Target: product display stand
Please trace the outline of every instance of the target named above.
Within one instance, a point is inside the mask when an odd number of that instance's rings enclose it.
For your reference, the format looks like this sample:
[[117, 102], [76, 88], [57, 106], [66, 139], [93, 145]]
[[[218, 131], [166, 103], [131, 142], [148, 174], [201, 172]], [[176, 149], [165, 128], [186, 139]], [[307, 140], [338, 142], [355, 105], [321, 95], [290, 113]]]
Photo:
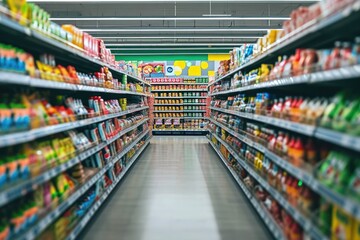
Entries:
[[[249, 59], [209, 84], [211, 100], [209, 123], [209, 142], [228, 169], [276, 239], [291, 239], [295, 236], [304, 239], [357, 239], [360, 222], [360, 204], [356, 184], [359, 180], [357, 175], [358, 167], [354, 170], [351, 166], [357, 166], [360, 147], [358, 113], [357, 109], [359, 94], [351, 91], [360, 77], [359, 46], [359, 30], [349, 28], [359, 20], [360, 2], [354, 1], [341, 9], [337, 9], [332, 13], [309, 23], [282, 38], [256, 56]], [[338, 31], [344, 32], [345, 37], [333, 33]], [[340, 60], [333, 58], [338, 50], [342, 52], [337, 55]], [[344, 39], [353, 41], [340, 43], [334, 41], [344, 41]], [[300, 69], [298, 61], [304, 63]], [[301, 49], [311, 47], [316, 49]], [[281, 57], [285, 54], [291, 57]]]
[[149, 79], [152, 86], [152, 92], [154, 95], [154, 120], [153, 133], [159, 135], [194, 135], [204, 135], [207, 131], [204, 127], [205, 123], [204, 121], [207, 114], [207, 108], [208, 104], [207, 95], [207, 89], [208, 77], [197, 77], [189, 78], [155, 78]]

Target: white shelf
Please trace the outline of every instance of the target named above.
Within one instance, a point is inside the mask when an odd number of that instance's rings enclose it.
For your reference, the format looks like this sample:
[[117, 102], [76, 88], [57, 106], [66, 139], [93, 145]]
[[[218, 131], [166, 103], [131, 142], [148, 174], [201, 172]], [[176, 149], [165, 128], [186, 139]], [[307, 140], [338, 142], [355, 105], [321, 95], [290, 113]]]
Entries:
[[219, 108], [214, 107], [210, 107], [211, 111], [212, 110], [218, 111], [245, 118], [249, 119], [268, 124], [282, 128], [309, 136], [313, 136], [315, 132], [316, 127], [314, 126], [298, 123], [280, 119], [278, 118], [269, 117], [255, 114], [241, 112], [230, 110]]
[[322, 140], [356, 151], [360, 152], [360, 137], [354, 136], [329, 129], [327, 129], [320, 127], [303, 124], [275, 118], [254, 114], [246, 113], [230, 110], [220, 108], [210, 107], [211, 110], [218, 111], [249, 119], [268, 124], [281, 128], [296, 132], [306, 136], [315, 137]]
[[31, 227], [27, 232], [22, 235], [19, 239], [23, 239], [32, 240], [36, 238], [53, 222], [64, 212], [71, 206], [84, 194], [89, 190], [91, 186], [95, 184], [105, 172], [109, 170], [113, 166], [115, 162], [119, 161], [122, 157], [136, 145], [138, 141], [139, 141], [149, 133], [149, 129], [143, 133], [134, 141], [124, 149], [121, 153], [117, 155], [103, 168], [89, 180], [83, 185], [79, 188], [68, 198], [61, 203], [57, 208], [50, 212], [43, 218], [36, 223], [35, 226]]
[[298, 76], [284, 78], [265, 82], [247, 86], [237, 88], [225, 91], [223, 91], [211, 94], [209, 96], [229, 95], [227, 94], [238, 93], [261, 89], [266, 89], [276, 87], [280, 87], [292, 85], [303, 84], [314, 84], [339, 80], [340, 81], [344, 79], [355, 79], [360, 78], [360, 65], [354, 65], [356, 66], [345, 67], [337, 69], [330, 70]]
[[75, 240], [77, 237], [85, 227], [90, 220], [98, 210], [101, 207], [113, 190], [117, 185], [123, 178], [131, 168], [132, 166], [141, 154], [146, 148], [150, 143], [150, 138], [148, 139], [147, 139], [145, 143], [137, 152], [132, 158], [129, 165], [125, 167], [127, 168], [126, 169], [122, 171], [115, 181], [105, 192], [95, 204], [89, 209], [85, 215], [66, 239], [69, 240]]
[[151, 92], [207, 92], [207, 89], [175, 89], [173, 90], [151, 90]]
[[181, 97], [154, 97], [157, 99], [205, 99], [208, 97], [206, 96], [185, 96]]
[[154, 129], [151, 131], [156, 132], [208, 132], [208, 130], [204, 129]]
[[118, 113], [101, 116], [73, 122], [60, 124], [51, 126], [44, 127], [16, 133], [11, 133], [0, 136], [0, 147], [5, 147], [13, 145], [32, 141], [39, 138], [66, 131], [77, 128], [82, 127], [110, 119], [123, 116], [132, 113], [144, 110], [149, 108], [147, 105], [146, 107], [136, 108], [138, 109], [129, 110]]
[[38, 186], [44, 183], [63, 172], [91, 156], [98, 152], [102, 149], [110, 144], [125, 134], [133, 130], [147, 122], [150, 118], [145, 118], [137, 123], [130, 127], [125, 129], [112, 138], [93, 147], [81, 153], [72, 159], [68, 160], [67, 162], [45, 172], [40, 175], [33, 178], [25, 180], [25, 181], [5, 189], [0, 192], [0, 207], [19, 197], [24, 196], [28, 193], [34, 190], [34, 186]]
[[149, 84], [154, 85], [208, 85], [208, 83], [185, 83], [181, 82], [183, 83], [171, 82], [152, 82]]
[[310, 173], [304, 170], [294, 166], [286, 160], [267, 149], [267, 148], [236, 132], [222, 124], [211, 118], [207, 118], [212, 122], [243, 142], [261, 152], [268, 158], [275, 163], [281, 168], [287, 171], [287, 172], [301, 180], [309, 187], [315, 192], [322, 196], [330, 202], [339, 206], [342, 206], [342, 208], [357, 219], [360, 220], [360, 204], [346, 196], [344, 196], [325, 186], [317, 179]]
[[183, 105], [188, 106], [204, 106], [207, 104], [205, 103], [189, 103], [173, 104], [156, 104], [155, 102], [154, 106], [185, 106]]
[[154, 119], [183, 119], [187, 120], [192, 119], [204, 119], [208, 117], [203, 116], [199, 117], [195, 117], [187, 116], [185, 117], [154, 117]]
[[333, 144], [337, 145], [360, 152], [360, 137], [356, 136], [354, 136], [344, 133], [320, 127], [318, 127], [315, 132], [315, 137], [322, 140], [333, 143]]

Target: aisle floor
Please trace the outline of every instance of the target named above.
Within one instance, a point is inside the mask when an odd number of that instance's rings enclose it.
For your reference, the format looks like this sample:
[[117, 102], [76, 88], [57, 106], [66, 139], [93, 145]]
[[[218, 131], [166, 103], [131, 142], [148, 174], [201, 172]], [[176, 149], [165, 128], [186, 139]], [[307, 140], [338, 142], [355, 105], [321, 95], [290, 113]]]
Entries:
[[110, 240], [114, 239], [135, 240], [168, 240], [235, 239], [254, 240], [271, 239], [270, 234], [246, 198], [228, 173], [221, 161], [203, 136], [158, 136], [153, 138], [150, 145], [138, 161], [101, 209], [99, 213], [82, 235], [83, 240]]

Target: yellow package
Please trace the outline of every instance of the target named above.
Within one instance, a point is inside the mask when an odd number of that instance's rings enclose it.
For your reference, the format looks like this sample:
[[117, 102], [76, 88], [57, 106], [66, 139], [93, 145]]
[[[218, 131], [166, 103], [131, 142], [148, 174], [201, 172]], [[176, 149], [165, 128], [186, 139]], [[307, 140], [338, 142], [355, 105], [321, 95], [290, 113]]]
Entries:
[[358, 220], [354, 220], [353, 234], [352, 238], [354, 239], [352, 240], [360, 240], [360, 221]]
[[331, 240], [348, 240], [353, 239], [352, 237], [354, 225], [354, 219], [346, 212], [337, 206], [333, 207], [332, 221], [331, 236]]

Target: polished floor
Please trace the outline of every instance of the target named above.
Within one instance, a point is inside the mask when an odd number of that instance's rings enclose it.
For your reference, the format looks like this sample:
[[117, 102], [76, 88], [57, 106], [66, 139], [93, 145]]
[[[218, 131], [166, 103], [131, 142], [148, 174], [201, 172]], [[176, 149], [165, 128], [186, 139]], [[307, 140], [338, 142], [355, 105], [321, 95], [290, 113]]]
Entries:
[[120, 239], [129, 240], [202, 240], [233, 239], [254, 240], [271, 239], [270, 234], [239, 188], [228, 173], [221, 161], [203, 136], [158, 136], [153, 138], [151, 144], [144, 153], [133, 168], [101, 209], [100, 212], [83, 233], [81, 238], [85, 240], [116, 240]]

